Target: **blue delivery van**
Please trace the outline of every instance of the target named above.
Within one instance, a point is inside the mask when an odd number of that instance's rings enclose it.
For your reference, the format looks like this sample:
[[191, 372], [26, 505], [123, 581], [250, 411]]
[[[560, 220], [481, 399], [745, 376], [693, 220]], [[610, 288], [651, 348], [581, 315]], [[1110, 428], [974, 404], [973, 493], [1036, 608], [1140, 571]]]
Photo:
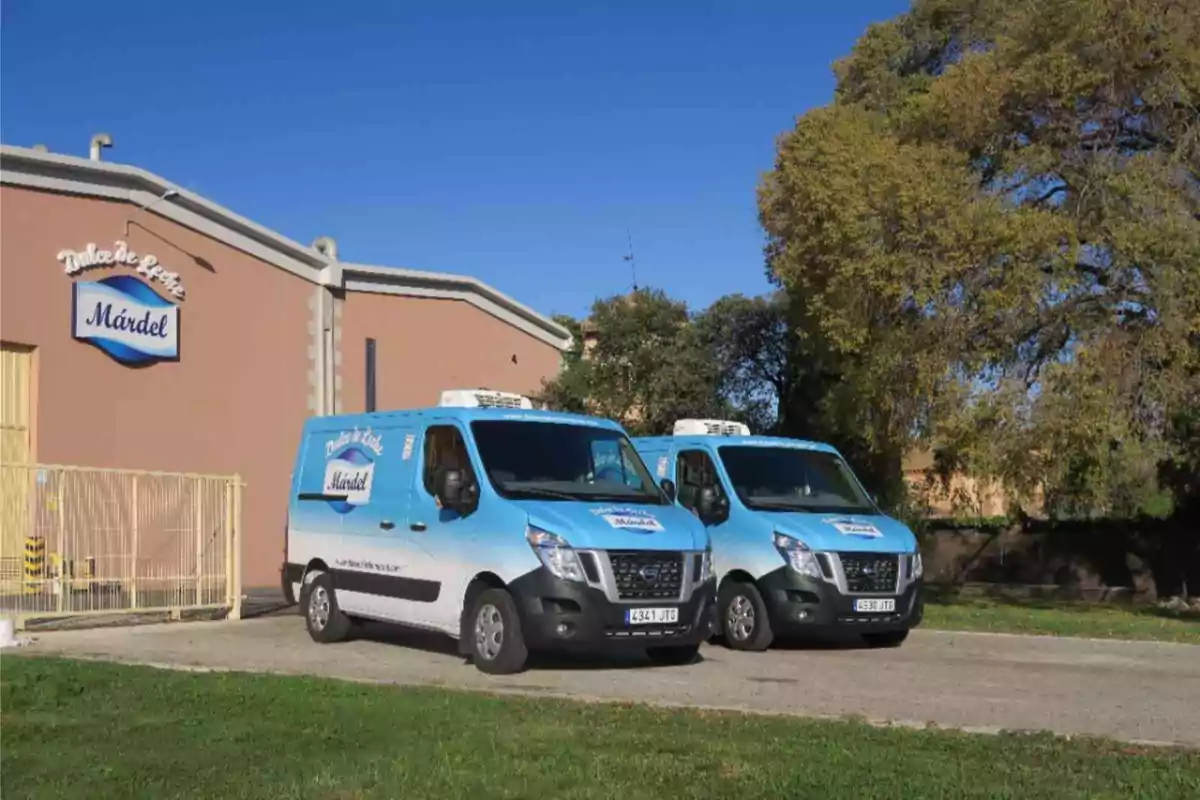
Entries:
[[914, 535], [904, 524], [883, 514], [836, 449], [826, 444], [775, 437], [753, 436], [744, 424], [716, 420], [680, 420], [669, 437], [634, 438], [634, 444], [681, 506], [696, 515], [710, 530], [718, 586], [715, 631], [733, 649], [762, 650], [779, 634], [858, 632], [872, 646], [898, 646], [922, 619], [922, 561]]
[[686, 663], [694, 658], [700, 643], [709, 637], [715, 593], [707, 529], [691, 513], [677, 507], [656, 482], [619, 424], [604, 419], [535, 410], [527, 398], [489, 390], [444, 391], [439, 406], [427, 409], [311, 418], [304, 427], [293, 473], [282, 581], [289, 600], [297, 600], [312, 639], [328, 643], [345, 637], [356, 620], [380, 620], [442, 632], [458, 639], [460, 651], [485, 673], [510, 673], [523, 669], [529, 650], [640, 647], [659, 663]]

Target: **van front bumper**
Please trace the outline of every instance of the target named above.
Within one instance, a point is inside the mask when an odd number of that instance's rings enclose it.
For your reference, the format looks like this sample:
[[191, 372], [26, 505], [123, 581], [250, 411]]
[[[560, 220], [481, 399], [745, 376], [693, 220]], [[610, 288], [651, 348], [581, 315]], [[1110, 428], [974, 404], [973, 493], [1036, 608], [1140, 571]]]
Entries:
[[[659, 601], [633, 604], [610, 601], [602, 590], [582, 583], [556, 578], [543, 566], [515, 580], [508, 587], [521, 616], [522, 630], [527, 646], [535, 650], [567, 650], [598, 651], [626, 647], [641, 648], [700, 644], [710, 636], [716, 595], [715, 578], [697, 585], [686, 602]], [[657, 625], [628, 624], [626, 620], [627, 609], [645, 607], [679, 609], [676, 623]]]
[[[920, 579], [907, 583], [898, 594], [888, 595], [843, 594], [833, 583], [804, 576], [785, 566], [768, 573], [756, 582], [767, 608], [773, 631], [778, 634], [880, 633], [906, 630], [919, 625], [923, 617], [922, 583]], [[860, 612], [855, 609], [855, 599], [895, 599], [895, 610], [888, 612]]]

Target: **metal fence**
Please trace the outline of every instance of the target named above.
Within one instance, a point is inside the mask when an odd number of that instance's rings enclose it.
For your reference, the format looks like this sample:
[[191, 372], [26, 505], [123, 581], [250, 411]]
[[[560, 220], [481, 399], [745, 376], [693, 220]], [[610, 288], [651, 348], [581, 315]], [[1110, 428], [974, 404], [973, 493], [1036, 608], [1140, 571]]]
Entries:
[[36, 618], [103, 614], [168, 612], [176, 615], [187, 610], [228, 608], [231, 619], [240, 617], [240, 551], [241, 481], [235, 476], [216, 476], [33, 464], [0, 464], [0, 615], [15, 617], [19, 625]]

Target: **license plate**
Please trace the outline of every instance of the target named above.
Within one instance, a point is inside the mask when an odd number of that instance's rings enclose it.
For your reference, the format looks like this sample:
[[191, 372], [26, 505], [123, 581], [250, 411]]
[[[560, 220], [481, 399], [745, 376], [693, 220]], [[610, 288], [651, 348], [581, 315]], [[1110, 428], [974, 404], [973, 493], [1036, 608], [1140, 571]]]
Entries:
[[856, 599], [854, 603], [854, 609], [858, 612], [868, 612], [872, 613], [883, 612], [891, 612], [895, 610], [895, 599]]
[[678, 608], [634, 608], [626, 610], [626, 623], [631, 625], [652, 624], [669, 624], [678, 622]]

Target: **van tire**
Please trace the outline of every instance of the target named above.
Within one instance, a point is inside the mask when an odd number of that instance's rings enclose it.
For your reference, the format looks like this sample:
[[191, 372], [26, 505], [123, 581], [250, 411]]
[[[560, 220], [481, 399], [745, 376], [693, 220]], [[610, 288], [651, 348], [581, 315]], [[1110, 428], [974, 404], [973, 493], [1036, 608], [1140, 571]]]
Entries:
[[700, 645], [698, 644], [652, 647], [646, 649], [647, 656], [656, 664], [666, 666], [677, 666], [690, 664], [697, 659]]
[[469, 637], [467, 650], [475, 666], [479, 671], [489, 674], [513, 674], [524, 670], [528, 659], [528, 650], [524, 640], [519, 614], [511, 595], [504, 589], [492, 588], [482, 592], [474, 599], [468, 619], [465, 633]]
[[903, 630], [862, 634], [863, 638], [868, 647], [875, 648], [890, 648], [899, 647], [907, 638], [909, 631], [905, 629]]
[[327, 573], [322, 572], [302, 586], [300, 608], [305, 620], [310, 638], [319, 643], [332, 643], [344, 640], [350, 632], [351, 620], [339, 608], [331, 578]]
[[770, 646], [774, 637], [765, 603], [758, 589], [751, 582], [730, 580], [721, 587], [717, 606], [719, 615], [718, 620], [724, 644], [731, 649], [747, 651], [762, 651]]

